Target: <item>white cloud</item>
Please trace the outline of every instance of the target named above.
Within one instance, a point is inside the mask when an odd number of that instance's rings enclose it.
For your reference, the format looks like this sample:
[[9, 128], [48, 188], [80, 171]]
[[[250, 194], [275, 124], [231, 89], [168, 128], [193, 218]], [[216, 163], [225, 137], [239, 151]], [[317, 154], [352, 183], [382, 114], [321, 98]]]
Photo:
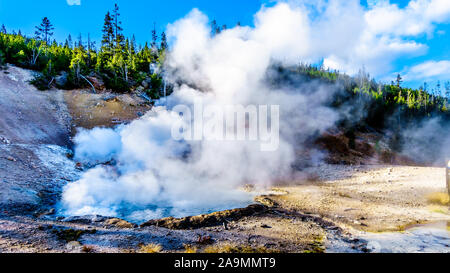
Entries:
[[[410, 0], [404, 8], [392, 3], [388, 0], [368, 0], [368, 7], [363, 7], [360, 0], [278, 0], [288, 4], [293, 12], [299, 12], [298, 18], [295, 19], [297, 27], [303, 30], [297, 35], [292, 35], [292, 31], [282, 31], [274, 25], [270, 42], [275, 43], [281, 39], [287, 39], [279, 35], [284, 34], [298, 45], [293, 55], [298, 54], [300, 61], [316, 63], [323, 59], [324, 66], [351, 74], [355, 74], [363, 67], [373, 76], [380, 79], [392, 73], [396, 62], [400, 59], [421, 56], [427, 53], [429, 48], [427, 44], [418, 40], [425, 35], [430, 38], [433, 34], [443, 35], [436, 28], [437, 24], [450, 22], [450, 0]], [[277, 15], [281, 22], [287, 19]], [[284, 53], [288, 50], [281, 49]]]
[[389, 1], [380, 1], [371, 4], [368, 11], [366, 12], [365, 17], [368, 24], [368, 30], [375, 34], [380, 34], [384, 35], [388, 34], [400, 36], [415, 36], [425, 33], [430, 34], [434, 29], [436, 23], [442, 23], [450, 20], [450, 2], [447, 0], [411, 0], [406, 7], [400, 8], [395, 4], [390, 4]]
[[71, 6], [76, 5], [81, 5], [81, 0], [66, 0], [67, 4]]
[[404, 77], [405, 80], [432, 80], [441, 78], [442, 79], [450, 79], [450, 60], [443, 60], [441, 61], [427, 61], [412, 67], [408, 70]]
[[[414, 57], [426, 54], [428, 47], [425, 43], [417, 42], [416, 38], [426, 35], [430, 37], [435, 33], [436, 24], [450, 22], [450, 0], [411, 0], [405, 7], [401, 8], [396, 4], [391, 4], [389, 0], [368, 0], [368, 7], [362, 7], [359, 1], [327, 0], [327, 5], [314, 6], [309, 5], [311, 15], [315, 15], [310, 23], [313, 27], [312, 33], [319, 33], [321, 44], [313, 45], [317, 49], [324, 48], [322, 55], [325, 66], [352, 74], [357, 72], [362, 66], [373, 75], [379, 78], [384, 76], [392, 71], [394, 61], [404, 57]], [[302, 0], [307, 7], [308, 0]]]

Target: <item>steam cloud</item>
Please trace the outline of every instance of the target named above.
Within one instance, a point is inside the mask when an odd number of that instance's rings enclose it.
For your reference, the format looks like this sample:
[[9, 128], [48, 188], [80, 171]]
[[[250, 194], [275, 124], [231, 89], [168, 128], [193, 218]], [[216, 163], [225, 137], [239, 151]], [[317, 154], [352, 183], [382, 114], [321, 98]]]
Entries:
[[[296, 64], [302, 61], [313, 63], [326, 56], [324, 63], [335, 69], [336, 60], [345, 60], [344, 66], [358, 58], [352, 52], [362, 53], [364, 39], [372, 41], [366, 25], [357, 22], [364, 22], [364, 13], [358, 1], [330, 1], [328, 7], [314, 16], [305, 5], [295, 5], [281, 2], [271, 7], [263, 7], [255, 16], [255, 28], [237, 26], [211, 37], [208, 17], [196, 9], [180, 20], [168, 26], [167, 33], [173, 46], [165, 65], [166, 79], [174, 85], [174, 94], [159, 102], [158, 106], [139, 119], [115, 129], [97, 128], [89, 131], [83, 130], [75, 138], [75, 160], [92, 165], [109, 161], [114, 164], [96, 166], [89, 170], [77, 181], [66, 186], [63, 193], [61, 204], [63, 212], [68, 215], [98, 214], [121, 217], [135, 221], [140, 221], [169, 215], [183, 216], [245, 205], [252, 201], [253, 195], [238, 189], [247, 183], [262, 187], [267, 186], [274, 181], [290, 177], [296, 154], [303, 149], [298, 144], [334, 125], [340, 115], [326, 105], [336, 89], [332, 86], [313, 83], [299, 83], [295, 87], [289, 86], [274, 87], [265, 81], [272, 63]], [[192, 108], [195, 101], [202, 101], [204, 106], [251, 105], [280, 105], [280, 137], [278, 150], [271, 152], [261, 152], [258, 141], [182, 140], [178, 141], [172, 138], [171, 131], [174, 125], [185, 122], [180, 115], [172, 110], [176, 105], [182, 104]]]
[[[252, 201], [253, 196], [239, 189], [242, 185], [251, 184], [262, 187], [291, 174], [291, 166], [295, 158], [294, 141], [324, 130], [335, 123], [337, 115], [324, 105], [332, 89], [310, 84], [304, 84], [296, 89], [284, 88], [273, 90], [263, 80], [272, 62], [297, 63], [301, 57], [311, 53], [307, 13], [299, 8], [292, 7], [285, 3], [280, 3], [270, 8], [264, 8], [255, 15], [255, 28], [237, 26], [211, 38], [207, 17], [195, 9], [184, 18], [168, 26], [168, 36], [174, 43], [166, 64], [167, 79], [176, 85], [173, 94], [164, 101], [165, 107], [156, 107], [138, 120], [115, 129], [97, 129], [81, 131], [75, 138], [75, 159], [86, 164], [95, 164], [112, 160], [115, 164], [97, 166], [87, 171], [78, 181], [68, 184], [64, 189], [61, 204], [64, 213], [70, 215], [98, 214], [122, 217], [137, 221], [168, 215], [183, 216], [245, 205]], [[258, 141], [175, 141], [170, 134], [172, 126], [183, 121], [178, 113], [170, 111], [175, 105], [182, 104], [192, 107], [195, 100], [201, 100], [204, 105], [280, 105], [280, 138], [278, 150], [271, 152], [262, 152]]]
[[415, 125], [411, 125], [401, 133], [404, 141], [401, 153], [411, 158], [414, 158], [417, 163], [428, 164], [433, 163], [437, 166], [444, 166], [450, 158], [450, 127], [448, 121], [445, 121], [440, 118], [434, 118], [427, 120], [425, 120]]

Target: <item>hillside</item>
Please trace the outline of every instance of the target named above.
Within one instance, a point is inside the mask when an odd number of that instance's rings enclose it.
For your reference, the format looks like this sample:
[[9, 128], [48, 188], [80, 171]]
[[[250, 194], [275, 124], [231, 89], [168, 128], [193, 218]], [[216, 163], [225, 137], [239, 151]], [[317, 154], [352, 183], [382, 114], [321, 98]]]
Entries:
[[[5, 69], [0, 71], [0, 182], [0, 208], [6, 211], [16, 211], [16, 213], [25, 214], [44, 209], [48, 206], [53, 206], [57, 201], [63, 185], [77, 176], [75, 165], [68, 157], [72, 153], [71, 148], [73, 144], [71, 139], [77, 127], [91, 128], [95, 126], [113, 126], [136, 118], [140, 112], [144, 112], [149, 109], [144, 100], [135, 96], [125, 95], [113, 95], [109, 93], [97, 94], [91, 94], [89, 90], [64, 91], [56, 89], [46, 92], [39, 91], [28, 82], [33, 79], [35, 72], [9, 65]], [[79, 99], [85, 97], [89, 99]]]

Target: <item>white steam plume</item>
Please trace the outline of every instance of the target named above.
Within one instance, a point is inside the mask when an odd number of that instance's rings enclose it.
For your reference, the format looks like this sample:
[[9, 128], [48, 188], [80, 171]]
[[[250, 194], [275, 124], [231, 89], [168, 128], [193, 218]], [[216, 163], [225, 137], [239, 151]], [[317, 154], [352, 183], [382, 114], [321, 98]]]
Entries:
[[[237, 26], [211, 38], [207, 17], [195, 8], [190, 14], [168, 27], [169, 38], [174, 42], [166, 64], [167, 77], [175, 86], [174, 93], [164, 101], [168, 107], [157, 107], [133, 123], [114, 129], [96, 129], [81, 132], [75, 139], [75, 157], [78, 161], [93, 164], [112, 159], [117, 163], [112, 166], [100, 165], [87, 171], [81, 179], [65, 187], [61, 203], [64, 213], [71, 215], [98, 214], [119, 216], [138, 221], [165, 215], [180, 216], [239, 206], [251, 202], [252, 196], [238, 189], [243, 184], [266, 186], [276, 180], [288, 177], [291, 173], [291, 166], [295, 158], [294, 143], [332, 126], [337, 118], [337, 114], [327, 107], [323, 106], [333, 92], [332, 88], [311, 84], [304, 84], [294, 89], [288, 87], [275, 90], [267, 85], [264, 80], [272, 61], [276, 60], [287, 63], [294, 63], [311, 52], [310, 34], [307, 15], [301, 8], [294, 8], [282, 2], [271, 8], [263, 8], [255, 17], [255, 28]], [[270, 152], [261, 151], [258, 141], [177, 141], [171, 137], [172, 125], [184, 122], [178, 113], [170, 111], [176, 104], [184, 104], [191, 108], [195, 100], [201, 100], [205, 106], [248, 105], [280, 105], [280, 137], [278, 150]], [[175, 84], [181, 82], [188, 84]]]
[[409, 125], [402, 133], [402, 138], [404, 141], [401, 153], [413, 159], [418, 163], [427, 164], [431, 163], [437, 166], [444, 166], [450, 158], [450, 127], [447, 121], [443, 120], [440, 118], [430, 118], [432, 119], [427, 119], [414, 125]]

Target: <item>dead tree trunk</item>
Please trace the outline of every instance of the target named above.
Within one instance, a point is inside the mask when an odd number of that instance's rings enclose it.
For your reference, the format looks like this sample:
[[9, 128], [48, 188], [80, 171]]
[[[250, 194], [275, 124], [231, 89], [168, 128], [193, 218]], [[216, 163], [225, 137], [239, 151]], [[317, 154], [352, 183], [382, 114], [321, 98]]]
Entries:
[[94, 93], [96, 93], [96, 91], [94, 85], [84, 76], [80, 74], [80, 78], [81, 76], [87, 83], [88, 81], [88, 83], [92, 88]]

